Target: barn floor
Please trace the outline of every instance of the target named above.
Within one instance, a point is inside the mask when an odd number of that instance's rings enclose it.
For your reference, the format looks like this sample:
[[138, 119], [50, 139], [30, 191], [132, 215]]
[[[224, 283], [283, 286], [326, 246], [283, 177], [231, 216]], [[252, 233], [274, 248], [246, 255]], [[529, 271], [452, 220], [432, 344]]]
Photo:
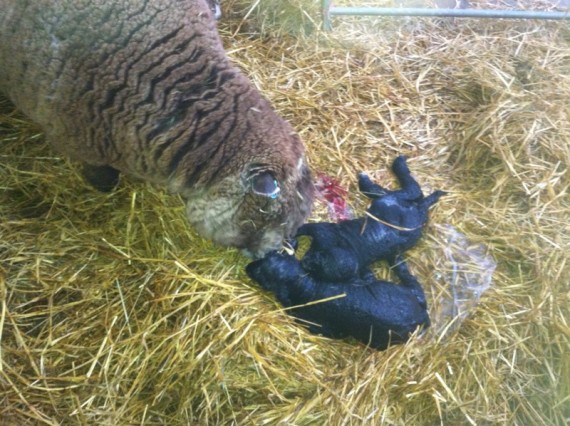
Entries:
[[[570, 26], [561, 22], [399, 19], [339, 19], [330, 35], [314, 31], [304, 38], [269, 22], [252, 13], [245, 22], [230, 15], [219, 27], [228, 53], [303, 137], [312, 169], [336, 177], [349, 191], [350, 207], [360, 215], [367, 204], [355, 187], [357, 172], [364, 170], [388, 188], [395, 184], [388, 167], [395, 155], [404, 154], [426, 193], [438, 188], [450, 192], [433, 210], [424, 238], [407, 256], [411, 268], [424, 285], [435, 324], [430, 334], [379, 353], [353, 341], [334, 341], [310, 334], [291, 320], [270, 295], [261, 291], [243, 272], [248, 260], [235, 250], [219, 248], [200, 238], [185, 222], [182, 202], [161, 189], [125, 178], [113, 194], [97, 194], [82, 181], [77, 168], [45, 146], [41, 131], [2, 99], [0, 110], [0, 425], [437, 425], [565, 425], [570, 419], [569, 255], [570, 249]], [[488, 286], [478, 303], [466, 303], [468, 316], [447, 330], [449, 318], [439, 315], [451, 285], [458, 282]], [[327, 206], [317, 201], [311, 220], [327, 220]], [[310, 11], [289, 0], [310, 29]], [[378, 264], [377, 276], [391, 276], [385, 265]]]

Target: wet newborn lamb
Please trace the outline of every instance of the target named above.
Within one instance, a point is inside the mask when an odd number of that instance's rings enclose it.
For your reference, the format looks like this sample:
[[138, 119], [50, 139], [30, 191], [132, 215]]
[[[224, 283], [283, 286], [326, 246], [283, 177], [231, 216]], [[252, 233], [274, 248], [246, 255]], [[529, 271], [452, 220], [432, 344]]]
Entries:
[[302, 267], [316, 279], [326, 281], [343, 281], [352, 280], [355, 275], [361, 275], [373, 262], [384, 259], [391, 261], [398, 255], [415, 245], [421, 235], [422, 229], [428, 219], [428, 210], [445, 192], [436, 191], [427, 197], [424, 196], [419, 185], [412, 176], [403, 156], [395, 158], [392, 168], [402, 188], [394, 191], [387, 190], [374, 183], [364, 174], [359, 175], [359, 188], [372, 202], [365, 217], [345, 221], [338, 223], [313, 223], [305, 224], [299, 228], [297, 236], [312, 236], [311, 246], [301, 261]]
[[[370, 270], [363, 270], [361, 276], [353, 278], [350, 282], [326, 281], [315, 278], [305, 272], [295, 256], [273, 251], [265, 257], [251, 263], [246, 268], [247, 274], [265, 289], [275, 294], [279, 302], [286, 307], [297, 306], [317, 302], [308, 306], [303, 306], [288, 310], [290, 314], [308, 324], [309, 331], [331, 338], [342, 338], [350, 336], [374, 348], [381, 350], [393, 343], [405, 342], [418, 327], [428, 328], [430, 324], [424, 292], [417, 280], [411, 275], [405, 263], [396, 262], [394, 269], [401, 283], [398, 285], [390, 282], [377, 280]], [[345, 296], [322, 302], [317, 301], [341, 295]]]

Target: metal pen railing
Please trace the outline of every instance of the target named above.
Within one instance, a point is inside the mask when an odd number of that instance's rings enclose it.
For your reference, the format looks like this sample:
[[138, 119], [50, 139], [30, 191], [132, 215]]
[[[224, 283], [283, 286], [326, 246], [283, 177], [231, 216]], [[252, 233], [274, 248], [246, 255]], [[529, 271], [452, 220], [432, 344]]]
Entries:
[[444, 17], [469, 18], [521, 19], [561, 20], [570, 19], [570, 11], [544, 11], [522, 10], [501, 10], [473, 9], [403, 8], [367, 7], [334, 7], [331, 0], [322, 0], [323, 28], [327, 31], [332, 30], [332, 17], [339, 16], [393, 16]]

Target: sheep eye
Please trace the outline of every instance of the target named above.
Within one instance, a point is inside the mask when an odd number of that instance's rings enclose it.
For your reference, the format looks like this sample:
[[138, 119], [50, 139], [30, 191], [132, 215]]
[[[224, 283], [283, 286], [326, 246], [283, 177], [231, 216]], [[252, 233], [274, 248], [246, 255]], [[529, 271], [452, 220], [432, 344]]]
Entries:
[[251, 177], [251, 185], [252, 191], [256, 194], [260, 195], [274, 199], [278, 197], [280, 192], [280, 188], [278, 183], [272, 173], [268, 172], [261, 172]]

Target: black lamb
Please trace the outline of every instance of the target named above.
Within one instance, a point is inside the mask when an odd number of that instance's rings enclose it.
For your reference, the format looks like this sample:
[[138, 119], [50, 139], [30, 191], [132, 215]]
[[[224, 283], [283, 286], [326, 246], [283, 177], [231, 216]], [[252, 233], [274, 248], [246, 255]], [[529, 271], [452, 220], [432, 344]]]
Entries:
[[393, 191], [388, 190], [372, 182], [366, 174], [359, 174], [359, 190], [373, 200], [364, 217], [337, 223], [322, 222], [305, 224], [298, 229], [297, 236], [312, 236], [311, 245], [301, 262], [304, 269], [317, 279], [328, 281], [351, 281], [355, 275], [360, 275], [374, 262], [382, 259], [392, 261], [397, 256], [413, 246], [421, 236], [422, 228], [428, 220], [428, 209], [445, 193], [438, 190], [425, 198], [419, 185], [412, 176], [403, 156], [398, 156], [393, 163], [392, 169], [400, 184], [401, 189]]
[[424, 292], [417, 280], [411, 275], [405, 263], [399, 262], [394, 265], [394, 270], [399, 278], [400, 284], [377, 280], [370, 270], [364, 270], [360, 277], [354, 277], [350, 282], [326, 281], [313, 278], [303, 270], [300, 262], [292, 255], [284, 254], [274, 251], [264, 257], [249, 264], [246, 268], [247, 274], [265, 289], [273, 293], [284, 307], [296, 307], [286, 311], [308, 325], [309, 331], [328, 337], [335, 338], [353, 337], [371, 347], [382, 350], [392, 343], [405, 342], [418, 327], [428, 328], [430, 324]]

